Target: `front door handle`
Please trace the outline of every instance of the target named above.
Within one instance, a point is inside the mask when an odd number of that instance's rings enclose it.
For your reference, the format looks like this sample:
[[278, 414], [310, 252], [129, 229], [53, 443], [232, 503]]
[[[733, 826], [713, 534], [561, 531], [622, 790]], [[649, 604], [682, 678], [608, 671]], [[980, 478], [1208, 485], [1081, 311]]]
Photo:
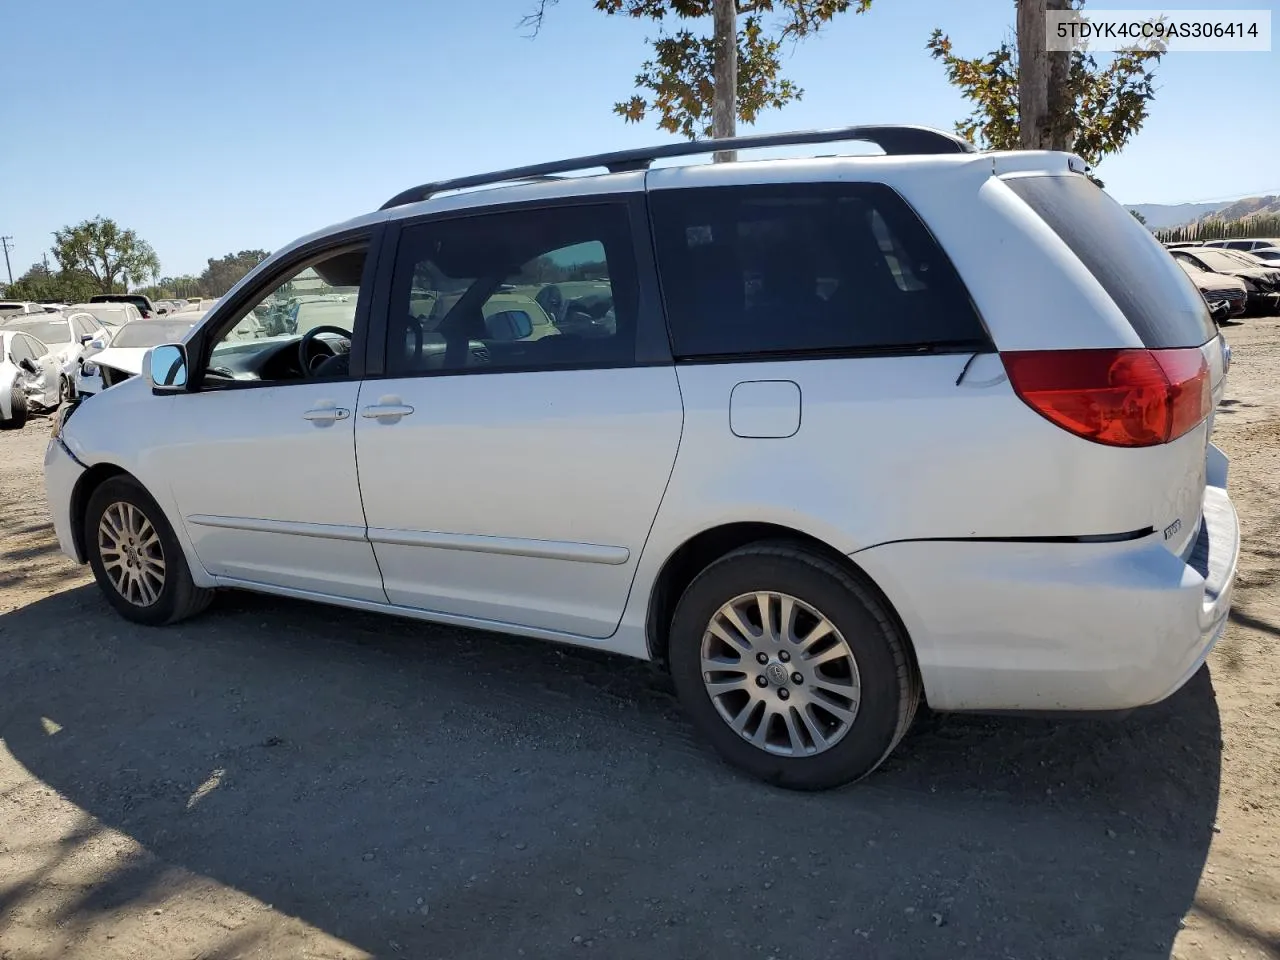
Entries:
[[323, 425], [347, 419], [350, 415], [350, 410], [334, 406], [323, 406], [308, 410], [303, 414], [303, 418], [319, 425]]
[[362, 417], [386, 423], [393, 423], [406, 416], [415, 412], [412, 406], [402, 403], [398, 396], [388, 395], [380, 398], [378, 403], [363, 407], [360, 412]]

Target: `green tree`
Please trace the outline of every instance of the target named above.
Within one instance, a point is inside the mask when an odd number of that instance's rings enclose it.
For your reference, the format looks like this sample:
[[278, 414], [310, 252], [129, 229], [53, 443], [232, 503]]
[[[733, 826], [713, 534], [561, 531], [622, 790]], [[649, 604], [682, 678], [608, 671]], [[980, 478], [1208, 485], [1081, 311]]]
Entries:
[[52, 253], [64, 271], [73, 271], [91, 277], [98, 293], [116, 293], [117, 280], [126, 293], [130, 284], [139, 284], [159, 274], [159, 260], [151, 246], [130, 229], [123, 229], [112, 219], [99, 216], [55, 231]]
[[[615, 104], [614, 112], [628, 122], [639, 122], [654, 113], [660, 128], [693, 139], [702, 136], [733, 136], [737, 120], [751, 124], [762, 110], [779, 108], [802, 97], [804, 90], [782, 75], [783, 43], [798, 41], [816, 33], [838, 15], [851, 9], [860, 14], [869, 10], [872, 0], [592, 0], [595, 9], [609, 15], [651, 20], [658, 26], [658, 37], [649, 39], [653, 56], [642, 64], [634, 82], [639, 92]], [[536, 35], [542, 26], [547, 9], [559, 0], [539, 0], [536, 9], [521, 22]], [[726, 62], [721, 52], [732, 49], [735, 55]]]
[[205, 295], [205, 291], [199, 278], [191, 275], [185, 275], [177, 277], [161, 277], [154, 285], [137, 291], [153, 299], [162, 298], [185, 298], [191, 296]]
[[42, 262], [34, 264], [6, 290], [6, 297], [11, 299], [34, 300], [55, 300], [67, 303], [83, 302], [97, 290], [93, 280], [85, 274], [67, 270], [54, 271]]
[[269, 251], [254, 249], [228, 254], [220, 258], [209, 258], [207, 267], [198, 278], [202, 296], [220, 296], [224, 294], [258, 264], [269, 256]]
[[[1164, 52], [1156, 47], [1139, 51], [1117, 53], [1103, 65], [1085, 51], [1070, 52], [1065, 88], [1050, 98], [1047, 125], [1063, 148], [1077, 154], [1094, 167], [1106, 156], [1118, 152], [1142, 127], [1155, 94], [1153, 68]], [[1021, 145], [1018, 62], [1015, 48], [1007, 38], [994, 51], [980, 57], [964, 58], [955, 53], [950, 37], [935, 28], [926, 46], [933, 58], [942, 62], [948, 80], [974, 105], [969, 116], [954, 126], [960, 135], [990, 149], [1019, 149]], [[1078, 0], [1074, 9], [1079, 9], [1084, 0]]]

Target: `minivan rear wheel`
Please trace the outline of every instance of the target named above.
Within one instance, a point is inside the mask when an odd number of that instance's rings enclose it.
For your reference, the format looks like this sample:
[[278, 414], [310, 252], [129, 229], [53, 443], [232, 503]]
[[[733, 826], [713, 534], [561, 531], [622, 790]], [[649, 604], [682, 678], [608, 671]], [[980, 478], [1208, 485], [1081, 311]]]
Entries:
[[804, 547], [783, 543], [760, 543], [735, 550], [710, 565], [693, 581], [679, 602], [671, 627], [669, 657], [674, 684], [693, 722], [719, 752], [734, 765], [768, 782], [792, 789], [823, 789], [858, 780], [873, 771], [889, 754], [909, 728], [918, 704], [921, 689], [901, 629], [872, 589], [851, 572]]
[[156, 627], [184, 619], [206, 609], [215, 592], [195, 586], [180, 545], [161, 508], [141, 485], [130, 477], [116, 476], [105, 480], [90, 496], [84, 520], [84, 544], [96, 581], [109, 603], [127, 620]]

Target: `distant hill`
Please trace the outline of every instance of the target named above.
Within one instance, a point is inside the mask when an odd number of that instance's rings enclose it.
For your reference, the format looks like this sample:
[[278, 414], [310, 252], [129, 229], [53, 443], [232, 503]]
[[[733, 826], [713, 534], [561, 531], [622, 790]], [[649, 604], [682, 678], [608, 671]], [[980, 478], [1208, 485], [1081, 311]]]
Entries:
[[[1280, 196], [1267, 196], [1247, 198], [1229, 203], [1214, 212], [1214, 218], [1229, 222], [1249, 216], [1260, 215], [1280, 215]], [[1200, 219], [1206, 219], [1203, 215]]]
[[1178, 226], [1198, 220], [1209, 214], [1237, 204], [1249, 202], [1250, 201], [1226, 201], [1214, 203], [1188, 203], [1172, 205], [1156, 204], [1124, 204], [1126, 209], [1135, 210], [1143, 216], [1149, 229], [1155, 230]]

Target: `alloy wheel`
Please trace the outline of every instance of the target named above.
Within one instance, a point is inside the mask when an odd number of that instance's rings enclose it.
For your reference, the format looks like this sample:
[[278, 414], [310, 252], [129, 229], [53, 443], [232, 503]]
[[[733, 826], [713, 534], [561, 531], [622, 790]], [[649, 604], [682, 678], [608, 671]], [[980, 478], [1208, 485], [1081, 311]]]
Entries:
[[119, 594], [134, 606], [145, 607], [156, 603], [164, 587], [166, 567], [162, 544], [155, 528], [139, 508], [132, 503], [117, 501], [109, 505], [103, 513], [98, 528], [98, 549], [106, 575]]
[[848, 643], [832, 622], [813, 606], [786, 593], [763, 591], [739, 595], [718, 608], [705, 629], [701, 646], [701, 664], [704, 687], [723, 720], [743, 738], [769, 753], [792, 757], [812, 756], [830, 749], [848, 733], [857, 715], [862, 693], [858, 666]]

